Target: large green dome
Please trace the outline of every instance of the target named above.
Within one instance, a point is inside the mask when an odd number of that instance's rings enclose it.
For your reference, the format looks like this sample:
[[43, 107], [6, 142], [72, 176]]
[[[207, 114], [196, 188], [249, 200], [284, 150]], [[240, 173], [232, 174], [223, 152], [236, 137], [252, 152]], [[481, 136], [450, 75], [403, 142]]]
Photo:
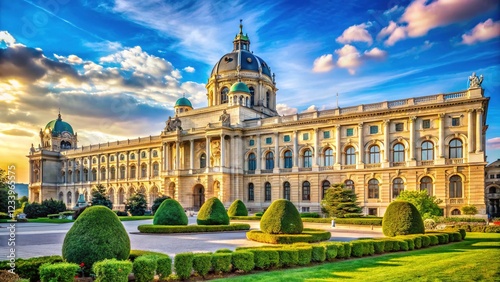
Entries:
[[191, 103], [187, 98], [183, 97], [181, 98], [180, 98], [176, 101], [175, 106], [175, 107], [184, 106], [190, 107], [193, 108]]
[[237, 82], [233, 84], [230, 89], [230, 92], [244, 92], [250, 94], [250, 91], [248, 87], [245, 83], [241, 82]]
[[57, 136], [64, 132], [67, 132], [73, 135], [74, 135], [74, 132], [72, 127], [69, 123], [62, 121], [61, 116], [59, 113], [58, 118], [58, 119], [50, 121], [45, 127], [45, 130], [51, 129], [52, 133], [53, 136]]

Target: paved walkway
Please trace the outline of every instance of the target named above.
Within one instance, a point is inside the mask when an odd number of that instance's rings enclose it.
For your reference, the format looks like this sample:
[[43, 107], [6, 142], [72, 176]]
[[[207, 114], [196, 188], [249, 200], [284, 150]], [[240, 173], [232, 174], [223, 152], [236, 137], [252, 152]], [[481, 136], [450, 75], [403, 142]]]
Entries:
[[[245, 231], [224, 232], [218, 233], [162, 234], [140, 234], [136, 226], [144, 224], [152, 224], [152, 220], [122, 222], [129, 235], [132, 249], [148, 250], [165, 253], [172, 256], [181, 252], [212, 252], [218, 249], [227, 248], [232, 250], [240, 246], [260, 246], [265, 244], [247, 240]], [[58, 224], [36, 223], [16, 223], [15, 241], [16, 254], [17, 258], [26, 258], [49, 255], [61, 255], [62, 245], [65, 236], [73, 223]], [[365, 227], [361, 226], [338, 225], [333, 229], [329, 224], [305, 223], [305, 227], [329, 230], [332, 235], [332, 241], [348, 241], [363, 237], [383, 237], [380, 227], [376, 227], [372, 230], [370, 226]], [[1, 254], [7, 254], [9, 250], [8, 241], [10, 234], [8, 228], [9, 224], [3, 223], [0, 226], [0, 246]], [[259, 229], [259, 221], [231, 221], [235, 222], [242, 222], [250, 224], [252, 229]], [[190, 217], [188, 222], [192, 224], [196, 223], [196, 218]]]

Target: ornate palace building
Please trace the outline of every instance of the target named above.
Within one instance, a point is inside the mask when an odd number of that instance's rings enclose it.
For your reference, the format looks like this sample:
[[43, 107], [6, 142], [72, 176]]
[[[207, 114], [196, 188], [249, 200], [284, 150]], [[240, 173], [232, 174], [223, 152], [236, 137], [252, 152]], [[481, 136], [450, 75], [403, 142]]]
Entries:
[[279, 116], [276, 111], [277, 91], [275, 76], [265, 61], [250, 51], [250, 39], [240, 31], [233, 40], [233, 50], [225, 55], [216, 63], [206, 84], [208, 107], [195, 109], [187, 98], [182, 97], [174, 104], [175, 118], [169, 118], [164, 129], [152, 129], [156, 134], [149, 137], [78, 147], [77, 133], [60, 116], [46, 125], [40, 132], [40, 145], [38, 149], [32, 148], [28, 157], [30, 164], [29, 201], [41, 201], [48, 198], [62, 199], [69, 207], [73, 207], [82, 192], [88, 201], [91, 190], [97, 183], [105, 186], [116, 209], [123, 209], [127, 198], [138, 191], [146, 194], [150, 205], [158, 195], [167, 195], [177, 199], [186, 208], [198, 209], [208, 197], [217, 197], [227, 206], [236, 199], [242, 199], [251, 211], [264, 210], [273, 200], [284, 198], [293, 202], [300, 211], [319, 211], [324, 192], [332, 183], [344, 183], [347, 188], [355, 190], [366, 214], [382, 216], [387, 206], [404, 190], [423, 190], [443, 200], [442, 207], [446, 216], [459, 215], [462, 205], [475, 205], [482, 214], [486, 214], [485, 197], [485, 146], [486, 116], [489, 98], [485, 97], [481, 87], [482, 77], [470, 76], [470, 88], [460, 92], [440, 94], [283, 116]]

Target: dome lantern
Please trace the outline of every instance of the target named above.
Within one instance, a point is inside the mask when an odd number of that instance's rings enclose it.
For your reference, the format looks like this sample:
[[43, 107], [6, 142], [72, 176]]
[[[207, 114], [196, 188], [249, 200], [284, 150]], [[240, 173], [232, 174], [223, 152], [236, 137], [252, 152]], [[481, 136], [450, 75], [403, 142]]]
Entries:
[[194, 109], [193, 108], [191, 102], [190, 103], [189, 99], [185, 98], [185, 94], [184, 93], [183, 97], [179, 98], [176, 102], [174, 106], [175, 113], [177, 114], [189, 111]]
[[250, 107], [250, 102], [251, 96], [250, 91], [248, 87], [244, 82], [238, 81], [232, 85], [228, 94], [229, 106], [239, 105], [241, 106]]

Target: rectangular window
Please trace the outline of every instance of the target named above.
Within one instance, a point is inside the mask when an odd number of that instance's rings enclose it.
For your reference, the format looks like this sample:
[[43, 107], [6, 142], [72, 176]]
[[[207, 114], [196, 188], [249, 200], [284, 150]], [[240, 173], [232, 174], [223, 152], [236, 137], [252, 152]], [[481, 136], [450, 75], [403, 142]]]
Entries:
[[491, 174], [493, 175], [489, 175], [490, 180], [491, 179], [494, 179], [495, 177], [495, 175]]
[[255, 144], [255, 140], [251, 139], [250, 141], [249, 139], [249, 146], [254, 146]]
[[304, 133], [303, 136], [303, 140], [309, 140], [309, 133]]
[[324, 131], [323, 134], [323, 138], [326, 139], [330, 138], [330, 131]]
[[377, 134], [378, 132], [378, 126], [370, 126], [370, 134]]
[[459, 117], [456, 117], [452, 118], [452, 126], [460, 126], [460, 119]]
[[272, 137], [268, 137], [265, 139], [265, 143], [268, 144], [272, 144]]
[[290, 142], [291, 138], [290, 139], [290, 135], [284, 135], [283, 139], [285, 143], [286, 142]]
[[346, 131], [346, 136], [353, 136], [354, 134], [354, 129], [352, 128], [347, 128]]
[[498, 179], [500, 179], [500, 174], [497, 174], [496, 177]]
[[430, 127], [430, 119], [426, 119], [422, 121], [422, 127], [425, 129], [429, 129]]
[[368, 215], [375, 216], [379, 215], [378, 214], [377, 208], [368, 208]]
[[396, 123], [395, 126], [395, 131], [400, 132], [404, 130], [404, 124], [402, 123]]
[[310, 211], [310, 207], [302, 207], [301, 210], [301, 212], [309, 212]]

